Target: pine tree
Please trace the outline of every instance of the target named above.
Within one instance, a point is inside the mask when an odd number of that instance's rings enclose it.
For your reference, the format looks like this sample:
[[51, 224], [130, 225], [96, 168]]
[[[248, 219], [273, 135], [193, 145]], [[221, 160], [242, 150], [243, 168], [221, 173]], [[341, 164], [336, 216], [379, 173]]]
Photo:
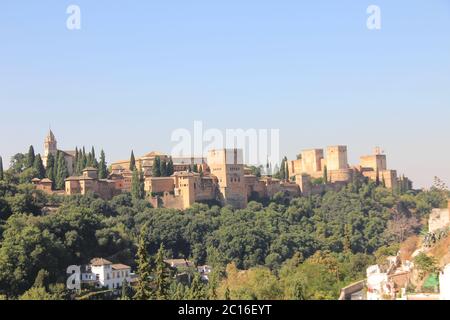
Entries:
[[99, 179], [106, 179], [108, 175], [108, 171], [105, 158], [105, 154], [103, 150], [101, 150], [100, 161], [99, 166], [98, 164], [99, 170]]
[[136, 164], [135, 159], [134, 152], [132, 149], [130, 160], [130, 168], [129, 166], [130, 171], [134, 171], [136, 168]]
[[160, 157], [156, 156], [158, 157], [155, 157], [154, 162], [152, 168], [152, 176], [155, 177], [159, 177], [161, 176], [160, 163]]
[[42, 159], [39, 153], [35, 158], [35, 160], [33, 166], [37, 173], [37, 177], [40, 179], [42, 179], [45, 177], [46, 173], [45, 167], [44, 167]]
[[167, 176], [172, 176], [174, 173], [174, 166], [172, 157], [170, 157], [167, 165]]
[[156, 300], [165, 300], [169, 299], [170, 279], [170, 270], [168, 266], [164, 260], [165, 258], [166, 252], [163, 245], [162, 243], [156, 256], [155, 267], [155, 278]]
[[65, 180], [68, 176], [68, 171], [65, 159], [63, 153], [60, 153], [58, 159], [57, 171], [56, 176], [56, 189], [61, 190], [65, 188]]
[[33, 167], [35, 159], [35, 155], [34, 148], [33, 146], [30, 146], [29, 149], [27, 156], [26, 165], [27, 168], [29, 168]]
[[46, 173], [46, 177], [52, 181], [52, 188], [54, 189], [56, 185], [55, 186], [56, 181], [55, 176], [55, 169], [56, 165], [54, 156], [50, 153], [48, 156], [47, 160]]
[[152, 268], [150, 258], [148, 254], [148, 250], [147, 235], [149, 231], [147, 226], [145, 225], [141, 230], [139, 238], [136, 263], [137, 267], [137, 272], [139, 276], [136, 288], [136, 293], [133, 299], [140, 300], [151, 300], [154, 295], [151, 287], [151, 283], [152, 277], [151, 278]]
[[201, 300], [205, 299], [205, 293], [204, 289], [199, 273], [195, 273], [194, 277], [189, 290], [187, 299], [190, 300]]
[[0, 181], [4, 180], [4, 176], [3, 165], [3, 161], [1, 155], [0, 158]]
[[160, 172], [162, 177], [166, 177], [168, 176], [167, 173], [167, 162], [164, 160], [163, 159], [160, 163]]

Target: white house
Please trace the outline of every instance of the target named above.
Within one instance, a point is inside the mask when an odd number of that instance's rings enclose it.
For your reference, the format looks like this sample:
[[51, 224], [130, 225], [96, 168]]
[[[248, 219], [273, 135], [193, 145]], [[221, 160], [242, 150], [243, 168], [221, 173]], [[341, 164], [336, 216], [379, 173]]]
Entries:
[[439, 277], [440, 289], [440, 300], [450, 300], [450, 264], [447, 264], [444, 268]]
[[96, 258], [91, 261], [89, 265], [85, 266], [85, 270], [81, 274], [81, 283], [94, 283], [96, 287], [101, 288], [105, 287], [111, 290], [121, 288], [125, 279], [129, 284], [132, 280], [131, 267], [121, 264], [114, 264], [106, 259], [100, 258]]

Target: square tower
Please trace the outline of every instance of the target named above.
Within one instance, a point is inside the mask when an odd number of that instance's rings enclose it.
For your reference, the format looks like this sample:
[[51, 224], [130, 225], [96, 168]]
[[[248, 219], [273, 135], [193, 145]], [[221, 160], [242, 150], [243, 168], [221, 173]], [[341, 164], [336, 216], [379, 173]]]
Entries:
[[305, 173], [310, 175], [315, 176], [317, 173], [322, 171], [323, 149], [309, 149], [311, 150], [306, 150], [302, 151], [301, 156], [301, 161], [302, 173]]
[[225, 205], [230, 205], [236, 208], [245, 208], [247, 205], [247, 194], [245, 186], [244, 175], [243, 150], [239, 149], [221, 149], [219, 150], [212, 150], [208, 152], [207, 162], [210, 169], [211, 174], [217, 178], [220, 195], [220, 201]]
[[338, 146], [331, 146], [327, 147], [326, 160], [327, 169], [328, 171], [348, 169], [348, 165], [347, 146], [340, 145]]

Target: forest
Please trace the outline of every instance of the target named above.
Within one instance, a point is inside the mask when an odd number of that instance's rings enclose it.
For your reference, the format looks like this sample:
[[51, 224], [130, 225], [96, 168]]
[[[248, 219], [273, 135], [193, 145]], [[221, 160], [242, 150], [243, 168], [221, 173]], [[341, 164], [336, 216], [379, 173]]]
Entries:
[[[67, 197], [47, 194], [35, 189], [29, 182], [32, 176], [20, 165], [0, 173], [0, 299], [68, 299], [74, 296], [65, 290], [66, 268], [70, 265], [88, 263], [92, 258], [99, 257], [129, 265], [142, 275], [140, 280], [150, 279], [155, 285], [140, 284], [137, 289], [125, 288], [121, 299], [295, 299], [337, 299], [340, 288], [353, 282], [364, 279], [367, 266], [388, 255], [396, 254], [399, 244], [410, 236], [426, 231], [425, 219], [432, 208], [444, 206], [447, 194], [435, 186], [427, 191], [409, 191], [398, 195], [377, 183], [357, 178], [340, 192], [328, 192], [320, 195], [290, 199], [279, 193], [264, 203], [251, 201], [246, 209], [235, 210], [231, 208], [198, 204], [184, 211], [151, 207], [149, 202], [125, 193], [106, 201], [92, 195]], [[162, 261], [168, 258], [186, 258], [198, 265], [208, 264], [214, 268], [209, 283], [202, 283], [196, 276], [190, 285], [177, 282]]]

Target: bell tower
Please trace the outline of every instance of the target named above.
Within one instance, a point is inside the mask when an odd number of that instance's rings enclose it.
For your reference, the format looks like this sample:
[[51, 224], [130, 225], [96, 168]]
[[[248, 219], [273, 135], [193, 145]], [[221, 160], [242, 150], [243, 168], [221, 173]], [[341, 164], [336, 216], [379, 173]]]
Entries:
[[57, 142], [55, 137], [52, 131], [50, 130], [44, 142], [44, 157], [43, 161], [45, 166], [47, 166], [47, 160], [49, 155], [51, 154], [54, 156], [56, 156], [57, 152]]

